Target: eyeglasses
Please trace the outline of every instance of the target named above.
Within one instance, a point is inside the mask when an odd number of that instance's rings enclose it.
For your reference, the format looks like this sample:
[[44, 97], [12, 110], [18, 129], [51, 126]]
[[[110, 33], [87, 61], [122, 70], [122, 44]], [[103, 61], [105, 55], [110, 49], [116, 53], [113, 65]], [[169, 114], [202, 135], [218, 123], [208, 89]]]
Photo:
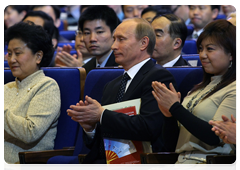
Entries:
[[183, 6], [181, 5], [177, 5], [172, 11], [173, 15], [175, 13], [180, 6]]
[[78, 30], [76, 30], [75, 33], [76, 36], [81, 37], [83, 35], [82, 31]]

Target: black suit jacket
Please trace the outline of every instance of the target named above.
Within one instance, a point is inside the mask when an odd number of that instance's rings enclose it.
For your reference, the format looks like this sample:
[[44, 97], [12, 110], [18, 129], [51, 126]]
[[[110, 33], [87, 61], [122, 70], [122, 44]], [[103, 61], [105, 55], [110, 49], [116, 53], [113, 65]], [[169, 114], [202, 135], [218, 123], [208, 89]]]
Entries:
[[[102, 123], [97, 125], [96, 132], [93, 140], [89, 140], [85, 133], [83, 137], [86, 145], [91, 149], [89, 153], [85, 158], [84, 163], [106, 163], [106, 159], [105, 154], [100, 148], [104, 148], [103, 143], [103, 137], [144, 141], [151, 141], [152, 145], [153, 152], [168, 151], [175, 151], [175, 149], [178, 137], [178, 134], [172, 134], [170, 130], [165, 129], [169, 134], [173, 136], [173, 140], [166, 145], [161, 138], [162, 131], [162, 127], [164, 120], [163, 115], [159, 110], [157, 102], [152, 94], [152, 81], [158, 81], [164, 83], [168, 86], [171, 81], [176, 88], [175, 80], [171, 73], [161, 66], [156, 64], [151, 60], [149, 61], [145, 63], [135, 76], [123, 97], [123, 101], [134, 99], [141, 98], [140, 115], [132, 116], [128, 116], [124, 114], [108, 110], [105, 110], [102, 117]], [[102, 99], [102, 105], [110, 104], [115, 103], [116, 97], [120, 84], [122, 76], [120, 76], [107, 84], [105, 87]], [[177, 121], [173, 122], [173, 126], [177, 127]], [[102, 160], [102, 162], [96, 161], [97, 160]]]
[[[92, 69], [96, 68], [96, 57], [93, 57], [93, 58], [81, 67], [85, 68], [86, 72], [87, 75], [89, 71], [90, 72]], [[115, 57], [113, 52], [112, 52], [105, 66], [106, 67], [113, 66], [117, 66], [120, 65], [115, 62]]]
[[185, 59], [184, 60], [182, 56], [180, 56], [180, 58], [178, 60], [173, 66], [191, 66]]

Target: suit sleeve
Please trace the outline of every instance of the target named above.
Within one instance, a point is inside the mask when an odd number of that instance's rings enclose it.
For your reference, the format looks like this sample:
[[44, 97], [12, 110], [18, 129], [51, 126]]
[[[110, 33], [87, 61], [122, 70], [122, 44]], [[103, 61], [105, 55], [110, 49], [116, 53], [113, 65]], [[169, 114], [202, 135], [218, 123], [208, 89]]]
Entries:
[[[153, 96], [152, 93], [153, 90], [151, 85], [153, 81], [159, 81], [166, 84], [167, 87], [171, 81], [176, 86], [175, 80], [171, 74], [166, 70], [162, 69], [147, 75], [133, 93], [139, 94], [139, 96], [132, 94], [136, 98], [141, 98], [141, 103], [140, 114], [135, 116], [128, 116], [124, 114], [108, 110], [105, 110], [103, 114], [101, 127], [102, 131], [104, 137], [116, 138], [125, 139], [145, 141], [153, 141], [157, 139], [161, 135], [163, 122], [164, 122], [163, 114], [160, 111], [158, 107], [157, 102]], [[111, 95], [111, 93], [107, 92], [106, 91], [107, 95]]]

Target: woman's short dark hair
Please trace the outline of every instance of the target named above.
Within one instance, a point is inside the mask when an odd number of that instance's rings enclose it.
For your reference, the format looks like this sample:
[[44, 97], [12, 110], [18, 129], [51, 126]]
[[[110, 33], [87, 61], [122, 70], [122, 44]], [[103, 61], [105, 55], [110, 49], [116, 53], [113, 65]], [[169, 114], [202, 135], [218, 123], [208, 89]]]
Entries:
[[[223, 49], [226, 54], [231, 54], [232, 58], [232, 64], [230, 68], [228, 68], [228, 71], [222, 76], [222, 80], [220, 84], [210, 93], [204, 98], [208, 97], [217, 91], [221, 89], [236, 80], [236, 26], [232, 25], [233, 24], [229, 22], [221, 19], [222, 20], [217, 20], [210, 23], [204, 28], [204, 30], [200, 35], [197, 40], [197, 47], [198, 51], [199, 51], [201, 44], [204, 39], [210, 38], [210, 40], [218, 45]], [[211, 80], [212, 74], [206, 73], [204, 70], [204, 75], [202, 83], [194, 87], [195, 88], [191, 91], [195, 91], [206, 86]]]
[[21, 22], [14, 25], [8, 29], [7, 30], [5, 38], [6, 43], [9, 44], [9, 42], [13, 39], [19, 39], [27, 44], [27, 47], [31, 49], [32, 53], [34, 54], [39, 51], [43, 51], [43, 56], [41, 62], [39, 66], [41, 67], [45, 67], [49, 66], [53, 56], [54, 50], [52, 43], [52, 39], [51, 38], [44, 29], [40, 26], [35, 25], [33, 22], [27, 21], [29, 22]]
[[89, 21], [98, 20], [98, 19], [104, 21], [105, 21], [106, 25], [110, 28], [112, 34], [115, 29], [120, 23], [120, 21], [118, 17], [113, 9], [105, 5], [94, 5], [89, 7], [81, 14], [81, 15], [78, 22], [78, 27], [79, 25], [80, 30], [83, 30], [83, 26], [85, 21]]

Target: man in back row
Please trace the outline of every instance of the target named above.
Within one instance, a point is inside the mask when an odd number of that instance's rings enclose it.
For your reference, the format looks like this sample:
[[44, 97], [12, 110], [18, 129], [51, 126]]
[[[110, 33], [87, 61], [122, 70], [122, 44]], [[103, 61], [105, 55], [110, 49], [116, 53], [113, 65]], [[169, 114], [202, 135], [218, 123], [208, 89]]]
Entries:
[[194, 39], [196, 40], [202, 32], [204, 27], [209, 23], [216, 19], [219, 13], [220, 9], [220, 5], [189, 5], [189, 18], [191, 19], [191, 23], [192, 23], [194, 27], [194, 31], [193, 31], [192, 35], [189, 36], [188, 39]]
[[187, 35], [187, 28], [183, 20], [175, 15], [173, 14], [166, 14], [164, 15], [158, 16], [154, 18], [151, 24], [155, 32], [156, 38], [156, 42], [152, 58], [156, 60], [156, 62], [164, 67], [183, 66], [190, 66], [190, 65], [187, 61], [183, 59], [181, 55], [182, 51]]
[[[120, 22], [114, 10], [106, 5], [94, 5], [96, 6], [91, 6], [86, 9], [81, 15], [78, 22], [78, 31], [83, 32], [83, 40], [88, 51], [93, 57], [92, 59], [82, 66], [82, 63], [78, 65], [84, 67], [87, 74], [91, 70], [97, 67], [101, 67], [118, 66], [115, 60], [114, 54], [112, 52], [111, 47], [113, 43], [113, 32]], [[61, 56], [59, 59], [66, 64], [68, 60], [73, 60], [74, 57], [67, 53], [59, 52], [58, 55]], [[77, 57], [82, 57], [81, 52]]]
[[[120, 76], [107, 84], [104, 89], [101, 105], [105, 105], [139, 98], [141, 99], [140, 114], [138, 115], [130, 116], [105, 109], [95, 100], [87, 96], [85, 102], [81, 101], [75, 105], [71, 105], [67, 111], [69, 116], [71, 116], [73, 120], [80, 123], [84, 130], [84, 141], [87, 147], [91, 149], [89, 153], [85, 158], [84, 163], [106, 163], [106, 159], [103, 142], [103, 138], [110, 138], [143, 141], [151, 141], [152, 151], [155, 152], [174, 151], [178, 137], [178, 134], [171, 134], [172, 129], [164, 129], [170, 134], [169, 136], [171, 143], [163, 143], [161, 137], [163, 121], [168, 121], [162, 115], [152, 94], [152, 81], [159, 81], [166, 84], [167, 87], [171, 81], [176, 86], [176, 82], [170, 72], [153, 62], [149, 57], [152, 55], [155, 44], [155, 34], [150, 24], [142, 18], [126, 19], [117, 27], [114, 33], [114, 42], [112, 47], [115, 57], [115, 61], [124, 67], [124, 75]], [[120, 94], [122, 81], [126, 75], [128, 78], [126, 85], [121, 88], [124, 90], [122, 99]], [[176, 121], [170, 121], [174, 123], [170, 126], [173, 128], [178, 128]]]

